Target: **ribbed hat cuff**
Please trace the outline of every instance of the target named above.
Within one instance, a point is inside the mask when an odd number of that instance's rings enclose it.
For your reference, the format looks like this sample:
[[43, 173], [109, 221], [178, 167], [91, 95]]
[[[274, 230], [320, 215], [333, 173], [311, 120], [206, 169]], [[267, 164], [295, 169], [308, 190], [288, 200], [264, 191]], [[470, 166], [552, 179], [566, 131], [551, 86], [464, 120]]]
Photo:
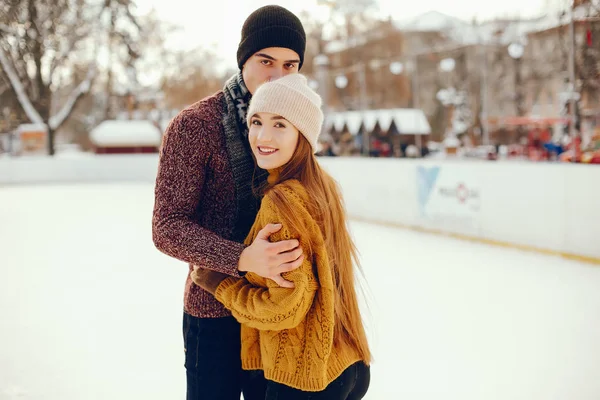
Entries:
[[282, 85], [273, 84], [267, 87], [263, 87], [260, 96], [254, 96], [251, 101], [248, 114], [248, 123], [249, 127], [251, 123], [251, 118], [254, 114], [265, 112], [280, 115], [293, 124], [308, 141], [313, 149], [313, 153], [317, 151], [317, 143], [321, 128], [322, 118], [322, 111], [316, 104], [307, 97], [292, 88]]

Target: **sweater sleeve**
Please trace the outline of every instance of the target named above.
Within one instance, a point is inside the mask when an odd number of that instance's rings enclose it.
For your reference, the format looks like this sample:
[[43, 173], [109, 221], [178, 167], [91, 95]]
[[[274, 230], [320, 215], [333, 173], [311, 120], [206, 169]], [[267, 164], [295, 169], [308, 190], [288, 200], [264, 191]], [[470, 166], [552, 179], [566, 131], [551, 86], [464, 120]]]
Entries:
[[[267, 287], [255, 286], [246, 279], [230, 278], [225, 279], [217, 288], [215, 297], [228, 308], [239, 322], [256, 329], [263, 330], [279, 330], [295, 328], [305, 317], [312, 305], [314, 297], [319, 286], [313, 268], [312, 258], [311, 254], [307, 254], [303, 263], [297, 270], [282, 274], [284, 278], [295, 283], [295, 288], [282, 288], [272, 281], [267, 279]], [[293, 238], [303, 241], [291, 228], [266, 195], [263, 202], [259, 216], [264, 224], [271, 223], [282, 223], [282, 229], [271, 237], [272, 242]], [[306, 209], [300, 204], [293, 202], [294, 206], [303, 217], [312, 220]]]
[[184, 111], [171, 122], [163, 137], [155, 186], [155, 199], [152, 223], [152, 235], [155, 246], [162, 252], [179, 260], [233, 276], [240, 276], [237, 269], [239, 258], [244, 248], [243, 244], [227, 240], [198, 224], [194, 218], [201, 200], [210, 154], [210, 140], [207, 136], [210, 128], [206, 126], [205, 121], [189, 111]]

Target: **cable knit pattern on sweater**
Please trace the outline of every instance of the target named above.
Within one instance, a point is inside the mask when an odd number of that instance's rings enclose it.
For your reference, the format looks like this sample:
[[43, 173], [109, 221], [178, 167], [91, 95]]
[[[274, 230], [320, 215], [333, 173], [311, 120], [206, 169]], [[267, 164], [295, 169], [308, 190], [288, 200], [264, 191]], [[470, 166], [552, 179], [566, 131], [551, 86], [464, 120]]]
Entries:
[[[355, 350], [334, 345], [334, 288], [331, 268], [322, 233], [314, 217], [310, 215], [306, 205], [307, 194], [303, 186], [295, 179], [278, 184], [273, 190], [283, 191], [293, 208], [302, 218], [311, 232], [312, 254], [307, 254], [304, 262], [299, 269], [284, 274], [285, 278], [295, 283], [294, 289], [282, 288], [273, 282], [249, 272], [244, 278], [227, 278], [217, 287], [216, 298], [225, 305], [242, 325], [242, 367], [247, 370], [262, 369], [266, 378], [305, 391], [321, 391], [348, 367], [361, 359]], [[286, 223], [285, 216], [277, 209], [268, 192], [263, 199], [255, 222], [246, 240], [247, 245], [252, 242], [262, 227], [270, 223], [282, 223], [282, 230], [271, 236], [271, 241], [279, 241], [292, 238], [298, 239], [304, 249], [308, 248], [308, 238], [300, 238]]]
[[[257, 206], [247, 201], [244, 209], [240, 211], [236, 195], [236, 186], [232, 166], [231, 155], [227, 150], [223, 121], [225, 113], [225, 94], [221, 91], [190, 106], [173, 119], [163, 136], [155, 188], [155, 200], [152, 225], [153, 241], [158, 249], [169, 256], [188, 263], [190, 273], [193, 265], [201, 265], [206, 268], [238, 277], [237, 265], [240, 255], [244, 248], [242, 241], [254, 221]], [[184, 310], [195, 317], [210, 318], [229, 316], [230, 312], [210, 294], [193, 283], [188, 273], [184, 295]], [[246, 157], [249, 164], [246, 169], [252, 171], [254, 167], [252, 157]], [[243, 233], [236, 242], [236, 230], [240, 229]], [[242, 135], [231, 140], [247, 141]]]

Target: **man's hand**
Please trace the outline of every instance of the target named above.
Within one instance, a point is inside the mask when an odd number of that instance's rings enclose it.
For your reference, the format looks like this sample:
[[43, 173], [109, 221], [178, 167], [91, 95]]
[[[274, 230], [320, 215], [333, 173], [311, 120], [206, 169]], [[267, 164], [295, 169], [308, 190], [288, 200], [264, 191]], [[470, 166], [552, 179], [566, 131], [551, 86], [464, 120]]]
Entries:
[[194, 283], [202, 288], [207, 291], [214, 295], [218, 286], [222, 281], [228, 277], [228, 275], [196, 266], [194, 266], [194, 269], [191, 274], [191, 278]]
[[238, 266], [238, 270], [244, 272], [252, 272], [262, 277], [275, 281], [280, 287], [293, 288], [294, 283], [286, 280], [281, 276], [282, 273], [294, 270], [301, 266], [304, 259], [304, 255], [302, 250], [299, 246], [299, 241], [295, 239], [282, 241], [271, 243], [269, 240], [270, 235], [277, 232], [281, 229], [281, 224], [268, 224], [258, 234], [253, 243], [245, 249], [241, 254]]

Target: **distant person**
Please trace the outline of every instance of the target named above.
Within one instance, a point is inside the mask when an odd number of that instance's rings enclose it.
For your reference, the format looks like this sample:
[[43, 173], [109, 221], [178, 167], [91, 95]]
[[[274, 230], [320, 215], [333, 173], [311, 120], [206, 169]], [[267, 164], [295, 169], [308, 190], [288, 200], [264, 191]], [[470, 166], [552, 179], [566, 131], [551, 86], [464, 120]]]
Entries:
[[[235, 277], [252, 272], [252, 276], [260, 276], [281, 287], [293, 287], [292, 283], [281, 277], [282, 273], [297, 269], [305, 260], [297, 238], [271, 243], [268, 238], [281, 229], [273, 224], [265, 224], [251, 243], [243, 243], [255, 219], [259, 203], [252, 190], [253, 182], [265, 182], [265, 172], [256, 171], [248, 140], [246, 115], [251, 97], [261, 83], [299, 72], [303, 64], [307, 36], [298, 17], [283, 7], [272, 5], [259, 8], [249, 15], [243, 25], [237, 53], [239, 72], [229, 79], [222, 90], [188, 107], [173, 119], [163, 137], [155, 189], [155, 201], [152, 225], [153, 240], [157, 248], [166, 254], [189, 264], [189, 273], [197, 265]], [[264, 389], [249, 384], [251, 375], [243, 372], [240, 357], [240, 326], [228, 309], [209, 292], [194, 284], [188, 274], [184, 294], [183, 330], [188, 400], [239, 400], [243, 390], [245, 400], [264, 399]]]
[[261, 85], [252, 98], [248, 115], [249, 139], [258, 167], [269, 172], [268, 183], [261, 189], [264, 196], [255, 222], [245, 243], [249, 245], [262, 236], [265, 225], [280, 223], [283, 229], [270, 237], [275, 242], [291, 238], [299, 240], [306, 255], [300, 268], [283, 275], [295, 284], [293, 288], [282, 288], [277, 283], [251, 272], [240, 278], [198, 267], [192, 275], [194, 282], [215, 295], [242, 325], [242, 364], [245, 369], [262, 371], [266, 380], [266, 400], [360, 400], [366, 394], [370, 381], [370, 352], [356, 294], [355, 269], [358, 265], [357, 253], [347, 226], [347, 219], [337, 182], [324, 171], [314, 155], [323, 119], [320, 96], [309, 87], [304, 75], [295, 74]]
[[322, 143], [322, 149], [315, 155], [320, 156], [332, 157], [337, 156], [334, 152], [333, 150], [333, 146], [331, 142], [327, 141]]

